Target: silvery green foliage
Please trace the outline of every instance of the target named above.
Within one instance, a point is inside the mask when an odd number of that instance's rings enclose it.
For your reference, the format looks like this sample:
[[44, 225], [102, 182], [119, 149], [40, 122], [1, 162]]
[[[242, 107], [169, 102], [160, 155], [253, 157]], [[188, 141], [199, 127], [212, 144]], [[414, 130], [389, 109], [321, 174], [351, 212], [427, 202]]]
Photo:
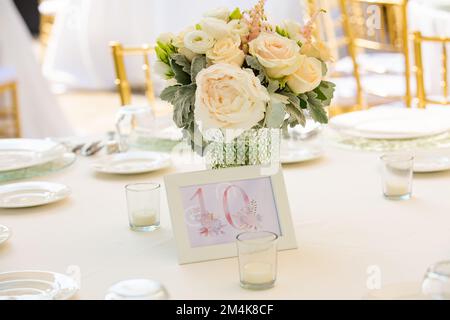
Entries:
[[[325, 109], [331, 102], [335, 88], [333, 83], [326, 81], [322, 81], [319, 86], [312, 91], [298, 95], [294, 94], [286, 85], [285, 81], [278, 79], [272, 79], [268, 77], [263, 67], [254, 56], [247, 55], [243, 68], [250, 68], [263, 86], [265, 86], [270, 94], [277, 94], [286, 97], [281, 100], [272, 101], [268, 104], [265, 118], [254, 128], [280, 128], [284, 130], [289, 126], [305, 125], [306, 119], [305, 113], [309, 114], [314, 120], [320, 123], [328, 123], [328, 117]], [[201, 153], [208, 142], [203, 139], [194, 120], [195, 94], [197, 87], [195, 81], [197, 74], [208, 65], [205, 55], [197, 55], [190, 61], [183, 55], [175, 52], [170, 48], [164, 48], [164, 52], [159, 54], [170, 67], [177, 84], [166, 88], [162, 91], [160, 98], [171, 103], [174, 107], [173, 119], [177, 127], [185, 129], [185, 134], [190, 140], [193, 149]], [[324, 64], [323, 72], [326, 72], [326, 65]]]

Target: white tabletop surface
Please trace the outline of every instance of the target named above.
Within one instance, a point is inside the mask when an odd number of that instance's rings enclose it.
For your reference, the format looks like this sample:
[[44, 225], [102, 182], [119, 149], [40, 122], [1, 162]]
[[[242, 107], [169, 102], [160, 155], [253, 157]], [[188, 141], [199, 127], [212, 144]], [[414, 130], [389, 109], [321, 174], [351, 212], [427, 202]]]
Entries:
[[266, 291], [254, 292], [239, 288], [237, 258], [178, 266], [165, 193], [162, 193], [162, 228], [154, 233], [136, 233], [128, 228], [124, 186], [131, 182], [154, 181], [162, 182], [163, 175], [192, 168], [183, 164], [160, 172], [134, 176], [112, 176], [95, 174], [89, 167], [94, 158], [79, 158], [72, 167], [46, 177], [33, 179], [65, 183], [74, 191], [70, 198], [62, 202], [42, 207], [14, 210], [0, 209], [0, 223], [12, 228], [12, 238], [0, 247], [0, 271], [31, 269], [49, 270], [64, 273], [69, 265], [78, 265], [81, 269], [81, 289], [75, 298], [84, 299], [103, 299], [108, 287], [117, 281], [138, 277], [157, 279], [165, 285], [173, 299], [292, 299], [339, 298], [362, 299], [367, 297], [371, 276], [379, 272], [382, 288], [394, 288], [391, 297], [401, 297], [408, 286], [419, 286], [426, 269], [431, 263], [450, 258], [450, 172], [414, 176], [414, 197], [410, 201], [398, 202], [386, 200], [381, 196], [377, 154], [348, 151], [327, 147], [325, 157], [314, 162], [287, 166], [283, 169], [297, 237], [299, 249], [280, 252], [278, 258], [279, 265], [278, 279], [274, 288]]

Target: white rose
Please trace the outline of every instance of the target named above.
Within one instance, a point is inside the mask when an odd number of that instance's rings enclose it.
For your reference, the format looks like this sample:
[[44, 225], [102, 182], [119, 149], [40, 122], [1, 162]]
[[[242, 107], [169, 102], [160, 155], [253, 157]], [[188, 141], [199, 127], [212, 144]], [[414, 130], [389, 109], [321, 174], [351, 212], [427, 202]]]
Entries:
[[202, 30], [196, 30], [194, 31], [188, 32], [184, 37], [184, 46], [191, 51], [199, 54], [203, 54], [214, 45], [214, 39], [207, 33]]
[[296, 42], [287, 38], [281, 36], [277, 34], [264, 32], [249, 43], [249, 50], [250, 54], [256, 57], [261, 64], [266, 69], [269, 76], [273, 78], [281, 78], [291, 74], [296, 70], [297, 70], [300, 59], [300, 53], [299, 55], [300, 48]]
[[229, 37], [220, 39], [214, 44], [213, 48], [209, 49], [206, 54], [207, 58], [211, 60], [214, 64], [221, 63], [227, 63], [236, 65], [241, 67], [244, 61], [245, 55], [243, 51], [239, 48], [240, 44], [240, 38], [237, 34], [233, 37]]
[[203, 19], [202, 20], [200, 24], [202, 31], [203, 31], [210, 35], [212, 37], [217, 40], [219, 40], [222, 38], [227, 37], [231, 35], [231, 27], [223, 20], [222, 20], [215, 18], [208, 17]]
[[172, 39], [172, 42], [175, 47], [179, 48], [183, 48], [185, 47], [184, 42], [184, 38], [187, 33], [197, 30], [193, 27], [191, 26], [182, 31], [176, 36]]
[[282, 26], [284, 30], [286, 30], [289, 36], [289, 38], [295, 41], [299, 41], [303, 43], [305, 39], [302, 32], [302, 25], [297, 22], [290, 20], [283, 20]]
[[321, 84], [322, 76], [322, 62], [315, 58], [301, 55], [301, 61], [299, 65], [297, 70], [292, 74], [287, 77], [287, 84], [292, 91], [297, 95], [303, 93], [311, 91]]
[[157, 42], [163, 43], [164, 44], [171, 43], [175, 37], [174, 34], [170, 33], [161, 33], [157, 39]]
[[244, 22], [236, 19], [232, 20], [228, 23], [228, 24], [233, 34], [238, 34], [241, 38], [244, 37], [248, 36], [249, 32], [250, 32], [247, 23]]
[[203, 14], [204, 17], [209, 17], [218, 19], [226, 21], [228, 21], [230, 15], [230, 11], [225, 7], [220, 7], [211, 10]]
[[333, 56], [330, 49], [324, 42], [320, 41], [314, 41], [316, 42], [312, 42], [304, 43], [301, 49], [301, 54], [319, 59], [325, 62], [332, 61], [334, 60]]
[[196, 121], [203, 130], [211, 128], [230, 129], [226, 131], [227, 135], [227, 139], [233, 139], [238, 136], [244, 131], [251, 128], [264, 118], [267, 104], [270, 99], [266, 88], [262, 86], [251, 70], [244, 70], [234, 65], [219, 63], [206, 68], [199, 72], [196, 78], [196, 82], [197, 86], [195, 98], [195, 110], [194, 112]]

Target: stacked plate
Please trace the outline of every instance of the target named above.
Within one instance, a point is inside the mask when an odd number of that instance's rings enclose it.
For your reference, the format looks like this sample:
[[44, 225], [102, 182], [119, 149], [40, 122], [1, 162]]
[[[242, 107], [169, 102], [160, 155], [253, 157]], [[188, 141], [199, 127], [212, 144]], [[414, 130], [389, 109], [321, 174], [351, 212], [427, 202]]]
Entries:
[[349, 113], [337, 116], [330, 120], [330, 127], [339, 134], [349, 138], [346, 140], [359, 139], [365, 139], [366, 144], [380, 145], [380, 142], [396, 144], [403, 141], [407, 141], [416, 142], [412, 145], [422, 146], [422, 148], [414, 148], [407, 151], [415, 154], [415, 172], [436, 172], [450, 169], [450, 152], [445, 152], [445, 150], [432, 150], [432, 144], [428, 149], [425, 142], [434, 137], [450, 133], [450, 109], [439, 108], [415, 109], [388, 107], [379, 107], [367, 110]]
[[25, 139], [0, 139], [0, 173], [3, 173], [16, 170], [32, 168], [52, 162], [62, 158], [66, 154], [66, 149], [62, 144], [47, 140]]

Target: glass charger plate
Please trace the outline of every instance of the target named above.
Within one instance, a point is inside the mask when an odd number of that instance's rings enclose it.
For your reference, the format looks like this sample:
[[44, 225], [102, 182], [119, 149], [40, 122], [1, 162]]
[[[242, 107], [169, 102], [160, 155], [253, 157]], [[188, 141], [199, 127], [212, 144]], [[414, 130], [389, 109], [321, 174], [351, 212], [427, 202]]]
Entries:
[[0, 172], [0, 182], [4, 182], [16, 180], [25, 179], [41, 176], [54, 172], [61, 170], [73, 164], [76, 159], [76, 155], [72, 153], [66, 153], [57, 160], [33, 167], [15, 170], [4, 172]]
[[167, 153], [171, 152], [173, 148], [181, 142], [181, 140], [175, 140], [167, 139], [152, 137], [147, 137], [141, 136], [136, 139], [131, 145], [132, 147], [141, 150], [161, 152], [167, 152]]
[[382, 152], [393, 151], [406, 150], [435, 149], [450, 148], [450, 132], [447, 132], [429, 137], [414, 139], [407, 139], [389, 140], [360, 138], [342, 134], [335, 130], [330, 129], [325, 131], [325, 135], [328, 141], [337, 146], [348, 149], [357, 150]]

